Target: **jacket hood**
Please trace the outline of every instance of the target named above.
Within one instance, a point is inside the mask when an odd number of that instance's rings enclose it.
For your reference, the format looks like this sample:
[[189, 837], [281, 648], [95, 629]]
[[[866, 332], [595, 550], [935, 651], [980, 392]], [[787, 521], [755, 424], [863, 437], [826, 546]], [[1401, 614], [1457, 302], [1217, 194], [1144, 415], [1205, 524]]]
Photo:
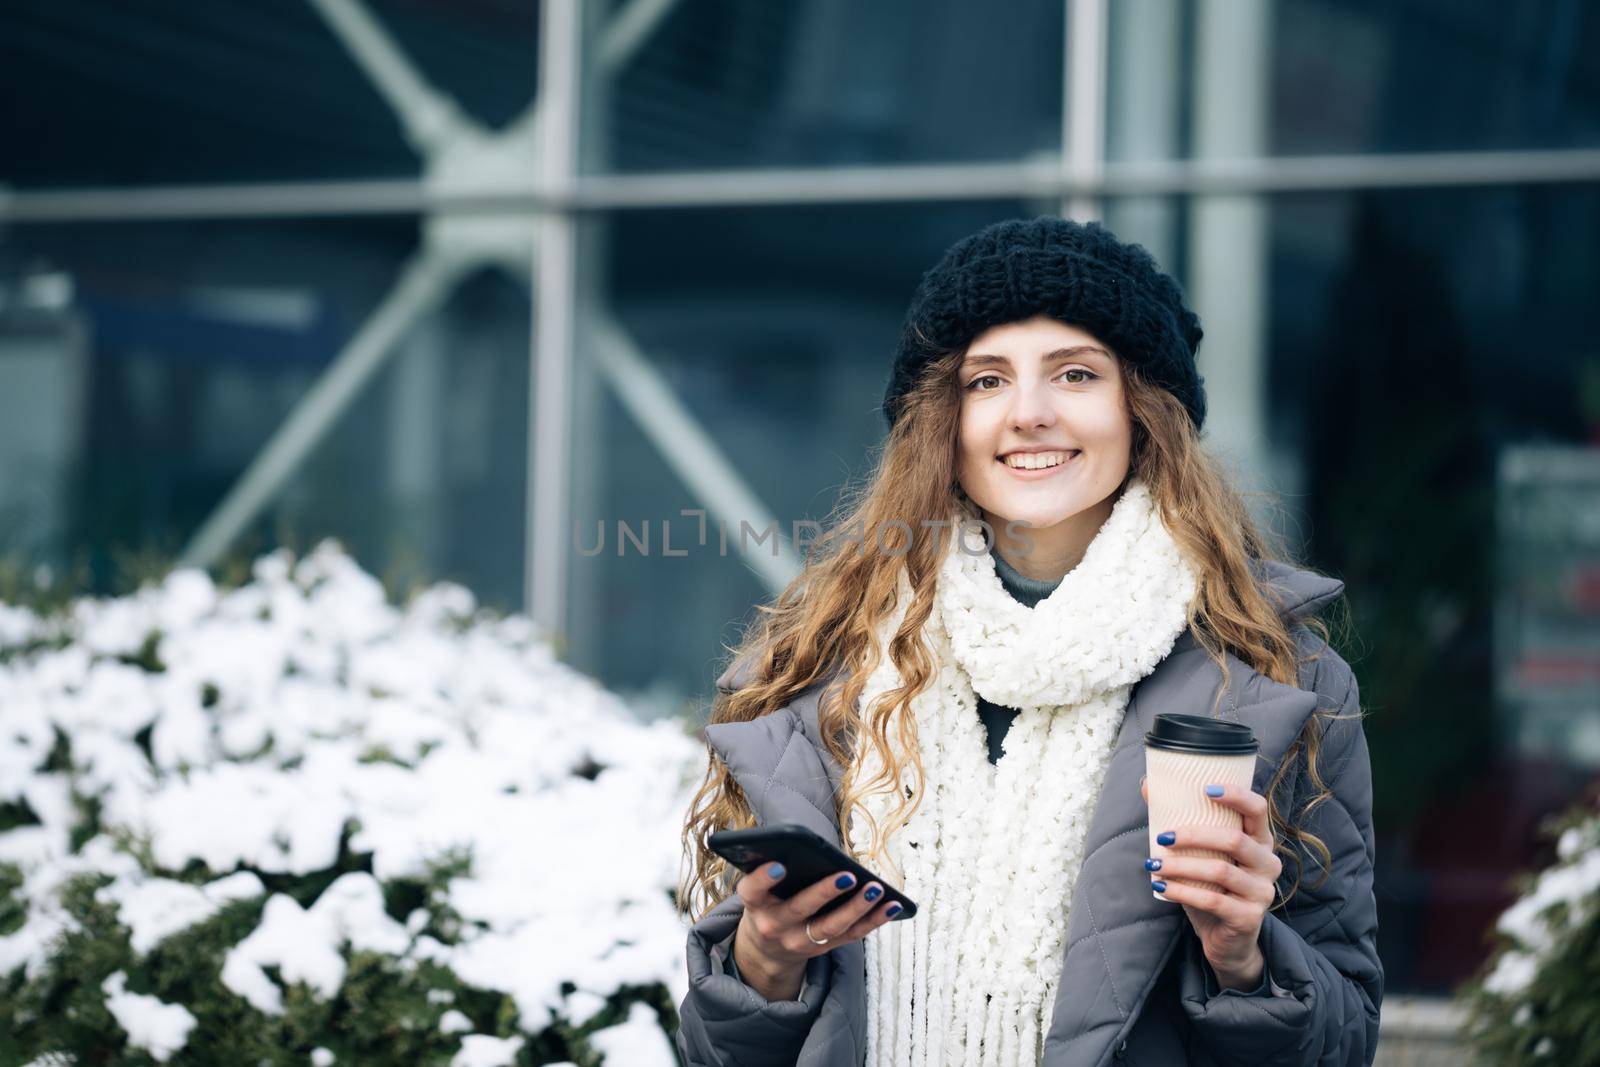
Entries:
[[[1252, 558], [1249, 565], [1262, 590], [1277, 607], [1281, 616], [1291, 624], [1314, 615], [1341, 595], [1345, 587], [1345, 582], [1281, 561]], [[751, 682], [758, 657], [754, 649], [730, 664], [716, 679], [715, 686], [723, 692], [733, 692]]]

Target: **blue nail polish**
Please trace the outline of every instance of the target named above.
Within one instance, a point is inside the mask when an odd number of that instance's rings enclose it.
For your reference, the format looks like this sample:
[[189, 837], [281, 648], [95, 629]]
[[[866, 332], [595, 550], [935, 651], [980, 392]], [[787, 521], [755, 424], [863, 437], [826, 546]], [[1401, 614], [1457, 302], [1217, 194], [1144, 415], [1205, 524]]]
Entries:
[[836, 888], [841, 889], [845, 889], [849, 888], [855, 884], [855, 877], [851, 874], [847, 872], [838, 877], [835, 882]]
[[898, 903], [892, 904], [887, 908], [885, 913], [887, 918], [893, 918], [899, 914], [903, 909]]
[[775, 881], [780, 880], [785, 876], [786, 872], [784, 866], [780, 863], [772, 863], [767, 870], [768, 876]]
[[1144, 862], [1145, 869], [1148, 871], [1155, 871], [1161, 869], [1162, 865], [1162, 860], [1155, 858], [1147, 858]]
[[1172, 830], [1159, 833], [1156, 839], [1158, 844], [1164, 846], [1170, 846], [1174, 844], [1175, 840], [1175, 834]]
[[882, 895], [882, 890], [876, 886], [872, 886], [867, 889], [864, 894], [867, 901], [872, 902], [877, 900]]
[[1154, 891], [1158, 893], [1165, 893], [1167, 886], [1165, 882], [1160, 880], [1152, 880], [1151, 884]]
[[1209, 796], [1214, 798], [1221, 797], [1225, 791], [1223, 785], [1212, 784], [1204, 786], [1204, 792]]

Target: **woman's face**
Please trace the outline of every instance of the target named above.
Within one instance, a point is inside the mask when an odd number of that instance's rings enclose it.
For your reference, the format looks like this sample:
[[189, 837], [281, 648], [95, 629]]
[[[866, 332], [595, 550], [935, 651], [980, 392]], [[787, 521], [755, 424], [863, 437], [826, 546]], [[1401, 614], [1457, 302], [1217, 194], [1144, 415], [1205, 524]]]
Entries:
[[1009, 546], [1003, 524], [1011, 520], [1029, 524], [1028, 536], [1045, 549], [1045, 558], [1072, 559], [1074, 545], [1078, 555], [1110, 512], [1110, 497], [1128, 475], [1132, 434], [1118, 359], [1089, 332], [1042, 315], [989, 329], [971, 341], [958, 374], [961, 396], [958, 480], [965, 492], [987, 515], [1003, 549]]

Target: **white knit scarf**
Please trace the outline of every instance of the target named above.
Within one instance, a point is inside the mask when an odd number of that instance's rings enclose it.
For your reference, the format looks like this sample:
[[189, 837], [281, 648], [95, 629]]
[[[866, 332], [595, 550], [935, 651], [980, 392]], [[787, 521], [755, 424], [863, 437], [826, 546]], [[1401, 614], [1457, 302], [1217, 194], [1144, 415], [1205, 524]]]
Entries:
[[[924, 801], [909, 823], [889, 838], [884, 877], [895, 879], [920, 908], [913, 920], [888, 923], [866, 939], [869, 1067], [1037, 1064], [1062, 967], [1068, 908], [1082, 857], [1083, 841], [1132, 685], [1153, 671], [1183, 631], [1198, 581], [1157, 514], [1147, 486], [1134, 477], [1080, 561], [1049, 596], [1030, 609], [1005, 591], [976, 526], [949, 543], [925, 637], [938, 656], [938, 672], [912, 703], [926, 783]], [[990, 765], [975, 694], [1020, 711], [1006, 735], [999, 766]], [[861, 708], [901, 682], [887, 652], [862, 693]], [[910, 602], [910, 586], [902, 570], [899, 601], [878, 632], [885, 651]], [[863, 856], [870, 841], [865, 819], [850, 824], [850, 841]], [[888, 794], [867, 797], [865, 805], [881, 823], [889, 809]]]

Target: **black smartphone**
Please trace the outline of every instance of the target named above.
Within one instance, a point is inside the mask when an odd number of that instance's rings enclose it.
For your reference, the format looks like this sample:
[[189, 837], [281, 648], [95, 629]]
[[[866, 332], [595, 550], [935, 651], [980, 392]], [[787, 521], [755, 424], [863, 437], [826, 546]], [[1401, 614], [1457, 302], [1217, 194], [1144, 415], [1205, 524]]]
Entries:
[[874, 905], [881, 908], [889, 899], [898, 902], [903, 910], [890, 921], [908, 920], [916, 914], [917, 905], [897, 889], [811, 830], [798, 824], [780, 824], [772, 826], [713, 832], [708, 839], [710, 849], [746, 873], [773, 861], [781, 863], [786, 869], [785, 877], [772, 888], [775, 896], [788, 899], [820, 880], [845, 869], [853, 873], [857, 880], [854, 890], [842, 893], [818, 909], [816, 915], [823, 915], [842, 905], [874, 881], [883, 886], [886, 899]]

